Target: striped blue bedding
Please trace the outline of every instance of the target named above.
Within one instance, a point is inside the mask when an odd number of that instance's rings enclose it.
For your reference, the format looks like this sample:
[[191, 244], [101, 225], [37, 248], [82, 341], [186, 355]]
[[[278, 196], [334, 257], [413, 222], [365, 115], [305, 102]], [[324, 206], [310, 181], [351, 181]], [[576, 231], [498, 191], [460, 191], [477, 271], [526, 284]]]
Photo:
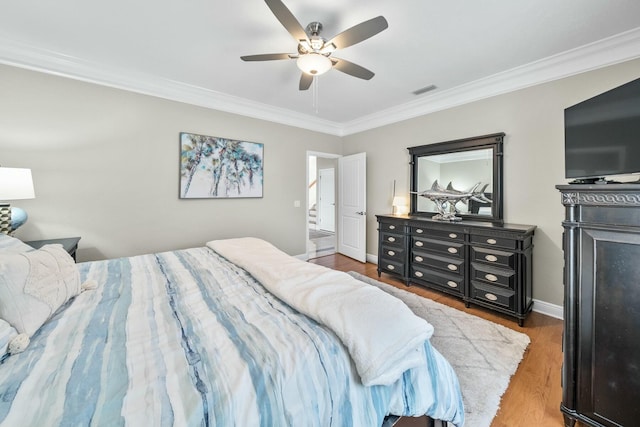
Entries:
[[0, 425], [23, 426], [237, 426], [379, 426], [387, 414], [416, 416], [424, 414], [462, 426], [463, 410], [457, 379], [450, 365], [427, 341], [425, 366], [407, 371], [400, 380], [390, 386], [362, 387], [349, 355], [334, 333], [279, 301], [244, 271], [207, 248], [192, 249], [78, 264], [83, 281], [96, 280], [98, 289], [84, 292], [66, 304], [33, 337], [25, 352], [6, 358], [0, 366]]

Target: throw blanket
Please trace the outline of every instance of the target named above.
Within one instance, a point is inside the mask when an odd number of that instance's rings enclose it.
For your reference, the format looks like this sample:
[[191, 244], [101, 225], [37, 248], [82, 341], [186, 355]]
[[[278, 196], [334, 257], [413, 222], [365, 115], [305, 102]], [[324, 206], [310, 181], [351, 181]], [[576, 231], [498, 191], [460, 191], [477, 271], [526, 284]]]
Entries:
[[377, 288], [360, 281], [345, 273], [299, 260], [286, 254], [267, 242], [256, 238], [239, 238], [207, 242], [208, 246], [230, 261], [246, 270], [273, 294], [297, 310], [333, 330], [349, 351], [364, 386], [391, 384], [400, 378], [405, 371], [421, 364], [424, 360], [424, 342], [430, 338], [434, 328], [423, 319], [415, 316], [403, 302]]

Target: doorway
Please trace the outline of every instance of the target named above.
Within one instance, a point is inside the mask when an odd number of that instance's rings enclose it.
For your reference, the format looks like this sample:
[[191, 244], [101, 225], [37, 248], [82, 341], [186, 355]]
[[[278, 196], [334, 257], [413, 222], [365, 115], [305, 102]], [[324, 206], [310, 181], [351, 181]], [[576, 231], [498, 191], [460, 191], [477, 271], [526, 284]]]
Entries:
[[316, 258], [336, 253], [336, 202], [336, 172], [338, 155], [325, 153], [308, 152], [307, 159], [308, 182], [307, 203], [307, 259]]

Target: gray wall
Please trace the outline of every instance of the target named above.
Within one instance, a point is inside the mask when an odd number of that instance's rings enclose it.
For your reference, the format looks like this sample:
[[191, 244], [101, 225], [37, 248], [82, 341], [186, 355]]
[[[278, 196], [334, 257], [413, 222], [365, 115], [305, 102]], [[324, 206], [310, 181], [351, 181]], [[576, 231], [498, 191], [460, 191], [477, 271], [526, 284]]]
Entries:
[[[328, 135], [114, 89], [6, 66], [0, 66], [0, 166], [32, 168], [36, 199], [12, 202], [28, 211], [29, 220], [15, 235], [24, 240], [72, 236], [82, 236], [78, 256], [80, 261], [133, 255], [202, 245], [211, 239], [252, 235], [265, 238], [293, 256], [306, 253], [306, 150], [341, 153], [340, 138]], [[259, 199], [228, 199], [182, 200], [178, 198], [179, 172], [179, 135], [181, 131], [264, 143], [264, 197]], [[294, 200], [301, 200], [301, 207], [294, 208]]]
[[408, 147], [499, 132], [506, 132], [504, 151], [504, 212], [506, 222], [537, 225], [534, 254], [534, 298], [561, 306], [563, 299], [562, 273], [563, 259], [561, 240], [562, 230], [561, 223], [564, 213], [555, 185], [568, 182], [564, 178], [564, 127], [563, 110], [567, 107], [624, 83], [640, 77], [640, 59], [625, 63], [540, 85], [379, 128], [343, 138], [345, 155], [365, 151], [367, 155], [367, 253], [377, 255], [377, 231], [375, 214], [392, 213], [388, 194], [385, 190], [395, 178], [398, 191], [407, 195], [409, 188]]

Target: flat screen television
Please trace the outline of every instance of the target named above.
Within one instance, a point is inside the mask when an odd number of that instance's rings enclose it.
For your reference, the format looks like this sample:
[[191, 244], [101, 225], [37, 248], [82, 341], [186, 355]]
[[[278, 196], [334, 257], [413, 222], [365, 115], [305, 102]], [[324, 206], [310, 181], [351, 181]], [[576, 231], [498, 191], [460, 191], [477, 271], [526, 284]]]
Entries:
[[636, 173], [640, 173], [640, 78], [567, 108], [564, 112], [565, 134], [565, 175], [567, 179], [574, 179], [576, 183], [589, 183], [601, 180], [606, 176]]

